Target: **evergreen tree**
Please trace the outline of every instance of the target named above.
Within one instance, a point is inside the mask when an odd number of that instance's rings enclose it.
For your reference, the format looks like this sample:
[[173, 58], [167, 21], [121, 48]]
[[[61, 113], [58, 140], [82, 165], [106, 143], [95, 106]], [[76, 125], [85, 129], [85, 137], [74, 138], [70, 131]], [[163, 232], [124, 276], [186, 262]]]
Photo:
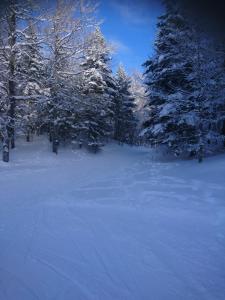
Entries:
[[143, 74], [137, 71], [134, 71], [131, 77], [131, 85], [130, 90], [135, 99], [135, 106], [136, 106], [134, 111], [138, 122], [137, 126], [137, 130], [140, 131], [143, 123], [148, 119], [148, 110], [146, 106], [147, 102], [146, 91], [146, 87], [144, 83], [144, 78]]
[[177, 155], [183, 154], [202, 157], [203, 151], [207, 151], [207, 146], [210, 137], [214, 135], [209, 131], [210, 107], [212, 100], [212, 91], [214, 72], [214, 67], [211, 41], [208, 35], [203, 32], [188, 16], [179, 4], [173, 1], [166, 1], [167, 5], [166, 13], [159, 20], [158, 27], [159, 31], [156, 43], [156, 55], [145, 63], [146, 71], [146, 82], [148, 86], [148, 91], [150, 115], [149, 120], [144, 124], [145, 128], [143, 132], [146, 138], [153, 145], [164, 145]]
[[213, 84], [214, 82], [214, 95], [215, 95], [213, 103], [213, 111], [214, 113], [212, 117], [213, 122], [212, 123], [212, 128], [216, 131], [220, 138], [220, 143], [218, 144], [222, 144], [225, 148], [225, 42], [222, 38], [222, 42], [220, 39], [219, 41], [219, 45], [216, 50], [217, 52], [217, 57], [218, 57], [215, 70], [215, 74]]
[[116, 90], [115, 82], [109, 65], [110, 57], [110, 50], [99, 28], [97, 28], [90, 36], [88, 40], [89, 45], [85, 54], [84, 62], [81, 64], [82, 72], [82, 109], [80, 121], [80, 136], [87, 144], [98, 144], [106, 140], [112, 136], [113, 128], [113, 101]]
[[[191, 84], [188, 79], [188, 76], [191, 72], [191, 67], [187, 62], [187, 60], [184, 55], [180, 50], [182, 44], [184, 39], [183, 37], [188, 35], [189, 31], [182, 16], [178, 14], [174, 7], [167, 6], [167, 11], [163, 16], [159, 18], [158, 27], [159, 31], [155, 45], [156, 47], [156, 55], [145, 63], [147, 80], [150, 111], [150, 116], [148, 121], [144, 124], [146, 128], [143, 132], [152, 145], [157, 144], [164, 144], [171, 148], [175, 152], [179, 153], [179, 143], [184, 143], [184, 139], [180, 140], [180, 136], [186, 128], [187, 135], [187, 141], [189, 144], [189, 140], [188, 136], [195, 136], [195, 128], [191, 126], [188, 129], [184, 124], [182, 127], [178, 125], [179, 120], [180, 110], [179, 103], [186, 105], [183, 101], [183, 94], [186, 90], [188, 94], [191, 88]], [[189, 110], [193, 110], [192, 106]]]
[[203, 79], [199, 82], [202, 84], [203, 103], [203, 107], [201, 116], [203, 125], [201, 129], [202, 133], [203, 142], [206, 153], [214, 153], [219, 150], [223, 149], [225, 145], [225, 120], [224, 116], [225, 108], [225, 66], [224, 62], [225, 54], [224, 42], [213, 37], [208, 37], [205, 49], [206, 56], [205, 61], [205, 68], [202, 73], [206, 75], [199, 78]]
[[136, 131], [137, 121], [134, 115], [135, 105], [135, 99], [130, 90], [131, 84], [131, 80], [126, 74], [124, 69], [121, 65], [118, 69], [116, 78], [117, 86], [117, 95], [115, 98], [115, 125], [114, 138], [122, 143], [126, 143], [133, 144], [135, 136]]

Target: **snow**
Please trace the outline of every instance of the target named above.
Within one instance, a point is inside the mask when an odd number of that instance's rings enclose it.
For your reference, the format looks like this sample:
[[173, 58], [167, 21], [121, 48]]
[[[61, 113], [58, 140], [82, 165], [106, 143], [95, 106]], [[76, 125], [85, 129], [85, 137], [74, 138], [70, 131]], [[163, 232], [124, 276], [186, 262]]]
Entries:
[[174, 103], [170, 103], [166, 104], [160, 106], [161, 109], [159, 115], [160, 117], [164, 117], [172, 114], [176, 112], [176, 105], [175, 107]]
[[97, 155], [89, 153], [81, 149], [61, 148], [58, 155], [53, 155], [50, 151], [50, 146], [44, 138], [36, 138], [30, 144], [20, 141], [17, 148], [11, 154], [11, 160], [9, 164], [0, 163], [0, 199], [1, 203], [0, 220], [0, 300], [30, 300], [34, 299], [49, 300], [81, 300], [85, 299], [122, 300], [165, 300], [219, 300], [225, 299], [225, 188], [224, 184], [225, 168], [225, 156], [221, 155], [206, 160], [201, 165], [194, 161], [159, 161], [155, 153], [147, 148], [120, 146], [113, 144], [107, 146]]
[[160, 124], [154, 124], [156, 125], [152, 126], [152, 133], [155, 135], [159, 134], [157, 133], [162, 133], [164, 128], [163, 124], [159, 123]]
[[195, 127], [197, 123], [198, 125], [198, 119], [199, 119], [196, 113], [194, 112], [189, 112], [187, 113], [182, 116], [180, 121], [179, 124], [186, 123], [186, 124], [194, 127], [194, 125]]

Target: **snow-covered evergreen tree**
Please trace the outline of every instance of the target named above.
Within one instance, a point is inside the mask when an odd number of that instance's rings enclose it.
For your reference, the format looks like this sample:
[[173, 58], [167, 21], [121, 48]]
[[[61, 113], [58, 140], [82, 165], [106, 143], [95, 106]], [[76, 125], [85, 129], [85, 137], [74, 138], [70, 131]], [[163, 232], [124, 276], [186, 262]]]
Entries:
[[214, 45], [211, 38], [195, 23], [188, 16], [180, 5], [174, 1], [166, 1], [167, 5], [167, 9], [165, 14], [159, 18], [158, 28], [159, 30], [156, 42], [156, 55], [145, 63], [146, 71], [146, 82], [148, 86], [148, 91], [150, 115], [149, 120], [145, 122], [143, 133], [148, 141], [153, 145], [164, 145], [177, 155], [183, 154], [202, 157], [203, 153], [208, 151], [210, 143], [216, 143], [215, 139], [219, 141], [211, 127], [212, 118], [211, 111], [215, 97], [214, 88], [214, 79], [216, 75]]
[[110, 57], [110, 49], [105, 40], [99, 28], [97, 28], [90, 36], [88, 40], [89, 45], [85, 54], [84, 62], [81, 64], [82, 72], [82, 111], [80, 121], [80, 137], [86, 142], [90, 144], [97, 144], [107, 140], [107, 138], [112, 136], [113, 130], [113, 102], [116, 90], [115, 82], [109, 65]]
[[115, 98], [115, 121], [114, 138], [122, 143], [126, 143], [133, 144], [134, 142], [136, 131], [137, 121], [134, 114], [135, 108], [135, 99], [130, 90], [131, 84], [131, 79], [127, 75], [123, 67], [119, 66], [116, 76], [117, 88], [117, 94]]
[[131, 83], [130, 90], [135, 99], [135, 104], [136, 106], [134, 111], [138, 122], [138, 131], [140, 131], [143, 123], [147, 120], [148, 116], [147, 102], [146, 91], [146, 87], [144, 83], [144, 78], [143, 74], [137, 71], [134, 71], [131, 76]]
[[192, 74], [193, 84], [193, 88], [192, 97], [195, 98], [197, 111], [199, 119], [198, 129], [200, 148], [201, 146], [202, 152], [199, 156], [200, 160], [202, 160], [201, 156], [215, 152], [223, 147], [224, 137], [218, 129], [218, 125], [221, 108], [224, 106], [224, 91], [225, 86], [224, 77], [222, 74], [224, 70], [224, 56], [221, 51], [219, 51], [221, 45], [216, 39], [200, 28], [197, 27], [197, 29], [193, 30], [193, 39], [195, 47], [189, 54], [192, 59], [193, 70]]
[[189, 94], [192, 88], [191, 79], [188, 78], [192, 71], [192, 66], [182, 50], [184, 41], [190, 36], [190, 29], [187, 25], [182, 15], [178, 12], [177, 7], [168, 5], [166, 13], [159, 18], [158, 27], [159, 31], [155, 45], [156, 47], [156, 55], [145, 63], [148, 89], [150, 112], [149, 120], [145, 124], [146, 128], [143, 132], [152, 145], [156, 144], [165, 145], [172, 149], [177, 155], [183, 150], [182, 149], [197, 143], [195, 120], [195, 103], [183, 98]]
[[213, 113], [211, 119], [212, 120], [211, 127], [215, 133], [216, 132], [218, 136], [219, 134], [219, 145], [221, 145], [225, 146], [225, 41], [220, 39], [219, 40], [219, 41], [215, 50], [216, 50], [216, 58], [217, 58], [214, 65], [214, 76], [212, 81], [213, 89], [213, 94], [214, 96], [212, 100], [212, 109]]

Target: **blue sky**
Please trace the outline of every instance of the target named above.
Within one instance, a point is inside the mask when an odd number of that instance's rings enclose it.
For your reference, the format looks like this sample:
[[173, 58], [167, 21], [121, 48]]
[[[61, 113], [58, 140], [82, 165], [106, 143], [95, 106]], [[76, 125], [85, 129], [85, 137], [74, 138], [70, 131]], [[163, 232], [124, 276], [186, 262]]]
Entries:
[[116, 46], [117, 52], [114, 54], [112, 64], [114, 70], [120, 62], [123, 64], [129, 73], [135, 70], [143, 71], [141, 65], [147, 58], [147, 57], [153, 53], [153, 46], [156, 33], [156, 27], [157, 17], [163, 13], [163, 7], [159, 0], [101, 0], [98, 10], [98, 15], [103, 21], [101, 28], [107, 40]]

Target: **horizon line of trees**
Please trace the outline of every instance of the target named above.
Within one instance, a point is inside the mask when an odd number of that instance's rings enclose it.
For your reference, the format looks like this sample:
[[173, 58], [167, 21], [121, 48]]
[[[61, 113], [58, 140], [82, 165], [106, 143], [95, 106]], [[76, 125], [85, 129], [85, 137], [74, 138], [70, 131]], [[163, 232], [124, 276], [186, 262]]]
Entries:
[[182, 4], [180, 0], [164, 0], [165, 12], [158, 20], [158, 31], [155, 43], [155, 54], [145, 62], [144, 85], [140, 74], [127, 75], [123, 67], [119, 66], [115, 76], [111, 68], [112, 47], [107, 43], [99, 27], [99, 23], [95, 17], [96, 6], [93, 2], [78, 0], [56, 0], [49, 9], [39, 7], [29, 0], [11, 0], [1, 2], [0, 19], [0, 136], [2, 143], [3, 161], [9, 162], [9, 151], [15, 147], [15, 136], [24, 133], [29, 143], [32, 134], [48, 134], [53, 152], [57, 153], [59, 144], [65, 142], [76, 142], [95, 152], [112, 138], [120, 143], [141, 144], [164, 148], [175, 156], [196, 158], [200, 161], [207, 155], [225, 150], [225, 39], [211, 31], [204, 22], [197, 20]]

